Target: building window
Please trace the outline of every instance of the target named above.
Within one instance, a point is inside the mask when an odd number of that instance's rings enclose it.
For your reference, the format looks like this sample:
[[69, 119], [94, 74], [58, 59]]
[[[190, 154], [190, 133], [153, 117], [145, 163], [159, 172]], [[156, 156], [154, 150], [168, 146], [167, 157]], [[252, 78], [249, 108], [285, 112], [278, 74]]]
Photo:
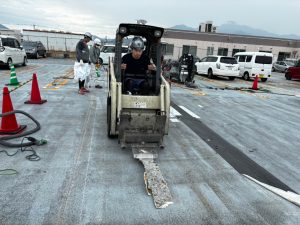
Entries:
[[207, 47], [207, 57], [209, 55], [213, 55], [214, 49], [214, 47]]
[[272, 51], [264, 50], [259, 50], [259, 52], [261, 52], [272, 53]]
[[232, 51], [232, 55], [233, 57], [236, 53], [241, 52], [245, 52], [245, 49], [233, 49]]
[[173, 55], [174, 49], [174, 44], [162, 44], [162, 54], [165, 55]]
[[227, 56], [228, 54], [228, 48], [218, 48], [218, 55], [223, 56]]
[[290, 58], [291, 54], [290, 52], [279, 52], [278, 57], [278, 59], [276, 60], [281, 61], [287, 59], [285, 58]]
[[197, 54], [197, 46], [193, 46], [183, 45], [182, 55], [185, 54], [192, 54], [194, 56], [198, 55]]

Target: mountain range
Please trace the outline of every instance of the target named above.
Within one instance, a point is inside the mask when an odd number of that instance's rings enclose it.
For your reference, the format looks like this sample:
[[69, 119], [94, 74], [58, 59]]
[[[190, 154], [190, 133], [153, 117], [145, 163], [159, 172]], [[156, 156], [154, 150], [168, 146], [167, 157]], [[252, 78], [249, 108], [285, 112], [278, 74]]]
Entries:
[[[280, 38], [295, 39], [300, 40], [300, 36], [294, 34], [280, 35], [266, 31], [261, 29], [257, 29], [249, 26], [243, 25], [238, 24], [232, 21], [230, 21], [226, 23], [221, 25], [222, 26], [217, 26], [217, 33], [237, 34], [240, 35], [249, 35], [258, 36], [269, 37]], [[179, 25], [177, 25], [169, 28], [174, 29], [183, 30], [198, 31], [198, 28], [195, 28], [187, 26], [183, 24]]]
[[0, 29], [9, 29], [6, 27], [1, 24], [0, 25]]

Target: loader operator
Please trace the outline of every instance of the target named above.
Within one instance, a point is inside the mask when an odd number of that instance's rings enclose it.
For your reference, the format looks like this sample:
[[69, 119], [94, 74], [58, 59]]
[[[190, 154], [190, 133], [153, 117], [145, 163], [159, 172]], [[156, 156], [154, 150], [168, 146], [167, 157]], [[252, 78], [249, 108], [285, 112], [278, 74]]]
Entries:
[[144, 45], [144, 40], [140, 37], [134, 37], [130, 45], [132, 52], [127, 54], [122, 57], [121, 69], [124, 70], [124, 76], [123, 78], [125, 82], [125, 92], [128, 94], [136, 94], [147, 95], [149, 92], [149, 83], [147, 79], [147, 70], [156, 70], [155, 65], [151, 63], [149, 57], [143, 53]]

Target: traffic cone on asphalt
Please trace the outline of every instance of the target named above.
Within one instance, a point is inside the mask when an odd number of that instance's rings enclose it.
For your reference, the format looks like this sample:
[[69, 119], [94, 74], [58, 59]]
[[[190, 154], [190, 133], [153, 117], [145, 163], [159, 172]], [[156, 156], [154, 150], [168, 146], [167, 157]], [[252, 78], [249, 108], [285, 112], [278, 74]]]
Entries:
[[8, 84], [5, 85], [19, 85], [19, 83], [17, 79], [15, 68], [13, 64], [11, 64], [10, 69], [10, 83]]
[[258, 90], [258, 77], [256, 74], [256, 76], [253, 83], [252, 88], [254, 90]]
[[[27, 125], [20, 125], [17, 123], [15, 114], [11, 114], [11, 115], [1, 117], [1, 121], [0, 134], [16, 134], [20, 132], [27, 127], [25, 126]], [[3, 91], [3, 96], [2, 109], [2, 113], [5, 113], [9, 112], [14, 111], [8, 88], [4, 86]]]
[[31, 96], [30, 100], [26, 101], [25, 104], [42, 104], [48, 101], [46, 100], [42, 100], [41, 97], [39, 88], [36, 74], [34, 72], [32, 82]]

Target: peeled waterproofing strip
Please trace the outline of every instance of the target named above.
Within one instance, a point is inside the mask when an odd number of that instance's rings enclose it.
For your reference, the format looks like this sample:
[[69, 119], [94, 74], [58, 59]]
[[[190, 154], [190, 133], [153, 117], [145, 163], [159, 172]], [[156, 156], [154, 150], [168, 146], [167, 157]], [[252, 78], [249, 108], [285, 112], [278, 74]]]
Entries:
[[146, 187], [148, 194], [153, 196], [154, 203], [156, 208], [166, 208], [168, 205], [173, 203], [171, 194], [166, 182], [163, 177], [161, 172], [157, 164], [154, 160], [148, 159], [139, 159], [143, 164], [145, 169], [144, 176]]
[[154, 203], [156, 208], [166, 208], [168, 205], [173, 204], [171, 194], [166, 182], [160, 170], [158, 165], [155, 161], [155, 158], [159, 157], [158, 156], [157, 151], [151, 151], [142, 149], [138, 149], [132, 148], [134, 157], [138, 159], [142, 162], [145, 169], [144, 176], [144, 180], [146, 185], [146, 189], [148, 193], [148, 195], [152, 195], [153, 197]]

